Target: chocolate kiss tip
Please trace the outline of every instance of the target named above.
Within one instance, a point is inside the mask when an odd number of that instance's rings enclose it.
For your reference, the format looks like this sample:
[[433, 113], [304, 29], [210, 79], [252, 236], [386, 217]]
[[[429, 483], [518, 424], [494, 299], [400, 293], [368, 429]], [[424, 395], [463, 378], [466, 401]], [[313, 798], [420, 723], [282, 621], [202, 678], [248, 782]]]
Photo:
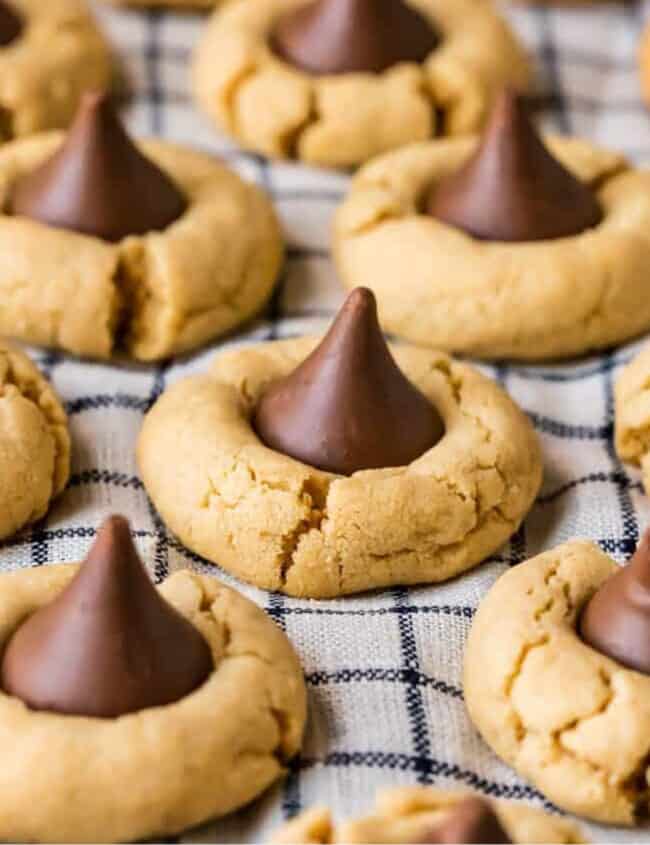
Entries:
[[322, 470], [348, 476], [360, 470], [407, 465], [434, 446], [444, 434], [444, 425], [436, 409], [425, 397], [399, 370], [386, 344], [379, 325], [375, 297], [368, 289], [357, 288], [350, 294], [326, 336], [306, 360], [285, 378], [271, 385], [258, 403], [254, 418], [254, 426], [260, 438], [268, 447]]
[[344, 304], [343, 308], [354, 310], [360, 310], [369, 313], [370, 317], [376, 319], [377, 311], [377, 305], [375, 295], [370, 289], [363, 287], [357, 287], [349, 294]]
[[576, 235], [596, 226], [602, 219], [601, 208], [591, 188], [579, 180], [549, 153], [530, 120], [522, 97], [512, 89], [505, 89], [497, 99], [478, 149], [461, 168], [440, 181], [430, 192], [427, 202], [427, 210], [430, 215], [481, 240], [509, 242], [548, 240]]
[[4, 47], [10, 44], [21, 35], [24, 26], [22, 18], [17, 11], [11, 5], [0, 0], [0, 47]]
[[400, 62], [423, 62], [438, 45], [441, 39], [429, 21], [405, 0], [316, 0], [281, 18], [271, 38], [272, 47], [279, 56], [291, 64], [309, 73], [316, 75], [362, 72], [379, 73]]
[[117, 242], [128, 236], [163, 230], [181, 216], [186, 208], [186, 200], [168, 176], [140, 152], [125, 131], [106, 92], [90, 91], [82, 98], [77, 114], [64, 142], [56, 153], [33, 171], [19, 178], [13, 188], [11, 203], [12, 212], [55, 227], [71, 230], [112, 242]]
[[629, 563], [604, 582], [584, 609], [580, 619], [579, 629], [583, 640], [594, 649], [627, 667], [650, 676], [650, 531], [646, 531]]
[[511, 841], [491, 805], [482, 798], [470, 796], [458, 804], [444, 821], [437, 827], [432, 830], [422, 842], [439, 845], [451, 845], [455, 843], [473, 845], [505, 845]]
[[210, 648], [198, 630], [163, 599], [151, 582], [137, 554], [126, 518], [112, 517], [105, 522], [78, 573], [53, 601], [37, 610], [15, 631], [6, 648], [0, 669], [2, 690], [22, 700], [29, 708], [64, 714], [103, 718], [113, 718], [144, 709], [173, 703], [196, 690], [214, 669]]

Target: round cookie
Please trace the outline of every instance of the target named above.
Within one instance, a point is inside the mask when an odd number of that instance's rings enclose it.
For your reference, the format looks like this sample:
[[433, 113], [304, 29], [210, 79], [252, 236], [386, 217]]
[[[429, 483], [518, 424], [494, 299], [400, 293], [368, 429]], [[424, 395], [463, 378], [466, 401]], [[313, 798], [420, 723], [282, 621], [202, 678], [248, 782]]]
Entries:
[[437, 444], [407, 466], [359, 471], [347, 477], [324, 472], [262, 445], [251, 423], [251, 415], [269, 384], [287, 375], [316, 348], [316, 339], [303, 338], [225, 352], [216, 358], [208, 374], [183, 380], [164, 393], [145, 419], [138, 446], [138, 461], [145, 487], [167, 525], [192, 550], [256, 586], [303, 597], [328, 598], [380, 587], [445, 580], [481, 562], [504, 543], [517, 529], [532, 504], [541, 484], [542, 464], [537, 439], [528, 420], [498, 386], [472, 368], [440, 354], [416, 347], [398, 346], [391, 349], [401, 371], [431, 401], [444, 421], [445, 434]]
[[[0, 691], [0, 733], [6, 751], [0, 776], [0, 786], [12, 811], [0, 817], [0, 838], [6, 841], [117, 842], [158, 838], [231, 812], [251, 801], [284, 773], [286, 761], [300, 748], [306, 715], [306, 693], [299, 663], [286, 637], [256, 605], [217, 581], [185, 571], [176, 573], [161, 585], [160, 594], [199, 630], [210, 647], [215, 667], [202, 686], [174, 703], [146, 709], [116, 718], [91, 718], [31, 710], [19, 700]], [[24, 619], [56, 598], [74, 577], [78, 567], [60, 565], [0, 575], [0, 642], [2, 649]]]
[[464, 687], [467, 709], [479, 732], [498, 755], [545, 793], [548, 798], [564, 809], [604, 823], [631, 825], [648, 813], [647, 785], [650, 726], [650, 678], [626, 667], [588, 646], [576, 631], [581, 613], [598, 588], [617, 570], [617, 564], [588, 541], [572, 541], [523, 563], [502, 576], [479, 606], [469, 637], [465, 654]]
[[62, 148], [64, 135], [54, 132], [16, 141], [0, 149], [0, 202], [5, 211], [0, 218], [0, 333], [43, 346], [60, 348], [77, 355], [105, 359], [121, 352], [140, 361], [152, 361], [190, 350], [246, 321], [262, 308], [271, 293], [283, 260], [282, 238], [272, 205], [262, 190], [246, 182], [213, 157], [159, 141], [142, 142], [137, 147], [182, 190], [187, 206], [181, 216], [163, 230], [124, 238], [115, 243], [6, 212], [15, 184]]
[[25, 526], [42, 518], [48, 510], [53, 499], [60, 494], [68, 482], [70, 471], [70, 441], [66, 415], [59, 400], [50, 386], [30, 360], [19, 350], [0, 340], [0, 541], [11, 536]]
[[109, 50], [85, 3], [80, 0], [10, 0], [10, 5], [22, 20], [22, 32], [10, 43], [0, 48], [0, 140], [4, 141], [43, 131], [67, 126], [73, 116], [83, 91], [92, 88], [105, 88], [111, 83], [112, 63]]
[[[328, 809], [318, 808], [304, 812], [277, 831], [271, 841], [278, 845], [296, 843], [400, 843], [470, 841], [445, 838], [437, 839], [429, 835], [448, 819], [450, 814], [473, 794], [468, 792], [443, 790], [431, 787], [401, 787], [381, 791], [377, 797], [376, 808], [371, 815], [335, 826]], [[585, 841], [575, 825], [563, 819], [519, 803], [499, 800], [486, 802], [497, 817], [509, 840], [514, 843], [581, 843]], [[479, 841], [491, 842], [496, 840], [486, 838]]]
[[523, 89], [529, 78], [529, 66], [522, 50], [491, 4], [482, 0], [460, 0], [451, 4], [438, 0], [408, 0], [442, 34], [443, 42], [421, 65], [411, 62], [397, 64], [380, 73], [349, 73], [313, 76], [280, 59], [269, 46], [274, 26], [283, 16], [305, 4], [305, 0], [236, 0], [214, 14], [200, 42], [194, 62], [193, 81], [195, 97], [207, 115], [245, 147], [269, 156], [297, 158], [312, 165], [340, 168], [355, 166], [382, 152], [439, 135], [456, 135], [474, 131], [482, 124], [495, 92], [506, 83]]
[[650, 301], [645, 295], [645, 269], [650, 258], [650, 248], [644, 234], [650, 224], [650, 172], [633, 169], [621, 157], [579, 140], [553, 137], [545, 140], [554, 157], [585, 184], [593, 186], [603, 212], [602, 223], [576, 236], [517, 243], [481, 241], [424, 213], [420, 202], [429, 188], [460, 168], [478, 147], [478, 139], [456, 139], [419, 144], [384, 156], [366, 165], [355, 178], [349, 195], [335, 217], [334, 252], [339, 273], [346, 287], [367, 284], [376, 294], [384, 327], [417, 343], [484, 358], [505, 357], [530, 360], [570, 356], [617, 344], [650, 328]]
[[650, 348], [646, 345], [623, 370], [615, 385], [615, 443], [617, 452], [621, 460], [640, 467], [646, 492], [650, 491]]

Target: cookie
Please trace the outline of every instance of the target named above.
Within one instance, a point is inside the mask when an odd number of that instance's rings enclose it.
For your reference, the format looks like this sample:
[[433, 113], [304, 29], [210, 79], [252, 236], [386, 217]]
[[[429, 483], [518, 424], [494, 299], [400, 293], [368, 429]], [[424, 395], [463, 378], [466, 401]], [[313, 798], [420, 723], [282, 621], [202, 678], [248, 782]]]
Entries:
[[[358, 72], [364, 65], [359, 56], [339, 64], [344, 70], [349, 64], [356, 72], [325, 73], [309, 71], [278, 55], [277, 29], [289, 16], [306, 10], [305, 0], [236, 0], [215, 12], [198, 46], [193, 69], [193, 89], [200, 107], [225, 131], [245, 147], [271, 157], [296, 158], [313, 165], [337, 168], [352, 167], [388, 150], [436, 136], [458, 135], [474, 131], [482, 124], [496, 89], [507, 83], [523, 89], [529, 79], [529, 67], [521, 47], [488, 1], [463, 0], [450, 4], [435, 0], [409, 0], [400, 13], [391, 5], [395, 20], [403, 20], [405, 9], [417, 13], [422, 25], [404, 23], [414, 39], [427, 26], [438, 35], [430, 42], [439, 44], [429, 55], [406, 50], [415, 60], [399, 61], [385, 68], [384, 53], [393, 54], [396, 34], [393, 17], [378, 30], [392, 35], [381, 51], [375, 42], [368, 46], [368, 67], [383, 68], [380, 72]], [[372, 4], [355, 18], [342, 18], [324, 46], [318, 21], [310, 21], [308, 40], [290, 54], [306, 54], [307, 60], [317, 51], [325, 52], [325, 62], [339, 51], [347, 30], [347, 48], [360, 42], [355, 33], [368, 30], [380, 8]], [[330, 20], [336, 9], [322, 11]]]
[[376, 807], [371, 815], [335, 826], [328, 809], [318, 808], [304, 812], [277, 831], [272, 840], [273, 843], [358, 843], [471, 842], [482, 841], [486, 842], [507, 841], [515, 843], [580, 843], [585, 841], [575, 825], [563, 819], [525, 805], [506, 801], [488, 801], [478, 798], [485, 812], [494, 814], [500, 827], [507, 838], [501, 839], [494, 838], [495, 831], [490, 829], [488, 838], [437, 838], [433, 835], [469, 802], [476, 804], [478, 799], [470, 793], [459, 791], [446, 791], [431, 787], [399, 787], [378, 793]]
[[85, 3], [77, 0], [12, 0], [7, 7], [18, 19], [18, 27], [9, 41], [4, 37], [0, 50], [0, 140], [4, 141], [69, 125], [84, 89], [107, 87], [111, 81], [112, 63], [108, 46], [96, 25]]
[[650, 491], [650, 390], [650, 346], [645, 346], [623, 370], [615, 385], [615, 442], [617, 454], [623, 461], [640, 467], [646, 492]]
[[0, 540], [10, 537], [25, 526], [44, 517], [52, 502], [66, 486], [70, 472], [70, 440], [66, 415], [59, 400], [50, 386], [30, 360], [21, 351], [0, 340]]
[[[406, 466], [360, 471], [348, 476], [325, 472], [263, 444], [250, 421], [270, 385], [290, 374], [317, 346], [316, 339], [302, 338], [225, 352], [216, 358], [207, 375], [182, 380], [164, 393], [145, 419], [138, 446], [138, 462], [147, 491], [167, 525], [189, 548], [244, 580], [266, 589], [303, 597], [328, 598], [381, 587], [443, 581], [480, 563], [504, 543], [517, 529], [535, 498], [541, 482], [542, 464], [536, 436], [525, 416], [497, 385], [467, 365], [453, 361], [443, 354], [404, 345], [391, 349], [400, 369], [439, 413], [444, 422], [444, 435], [432, 448]], [[160, 457], [174, 454], [173, 462]]]
[[[645, 268], [650, 258], [650, 249], [643, 234], [650, 223], [650, 173], [632, 168], [619, 156], [577, 139], [549, 137], [544, 142], [556, 165], [573, 178], [573, 197], [577, 179], [593, 194], [603, 219], [577, 234], [517, 242], [487, 239], [483, 231], [472, 235], [453, 223], [437, 219], [426, 206], [434, 190], [463, 169], [477, 185], [477, 152], [491, 139], [456, 139], [418, 144], [376, 159], [360, 171], [334, 222], [334, 257], [345, 287], [367, 285], [377, 294], [383, 327], [413, 342], [483, 358], [546, 359], [572, 356], [618, 344], [650, 328], [650, 302], [645, 295]], [[457, 208], [447, 208], [448, 216], [473, 213], [475, 227], [491, 219], [492, 202], [462, 197], [458, 188]], [[504, 162], [502, 152], [513, 147], [501, 137], [483, 162]], [[540, 219], [533, 202], [523, 203], [518, 196], [517, 209], [524, 208], [533, 219]]]
[[0, 575], [0, 638], [2, 649], [2, 691], [0, 695], [0, 733], [6, 748], [0, 781], [10, 812], [0, 817], [0, 837], [7, 842], [118, 842], [157, 839], [233, 811], [246, 804], [284, 774], [286, 763], [300, 748], [306, 715], [306, 692], [298, 660], [284, 634], [256, 605], [214, 579], [184, 571], [176, 573], [154, 589], [132, 546], [126, 522], [115, 517], [106, 523], [83, 565], [55, 565]]
[[650, 725], [650, 677], [632, 669], [589, 645], [577, 631], [592, 597], [619, 570], [615, 562], [588, 541], [573, 541], [534, 558], [504, 573], [482, 602], [474, 619], [465, 654], [464, 679], [465, 701], [472, 721], [494, 751], [561, 808], [604, 823], [630, 825], [648, 814], [647, 784]]
[[123, 354], [141, 361], [151, 361], [190, 350], [246, 321], [260, 310], [271, 294], [284, 257], [279, 225], [268, 197], [213, 157], [159, 141], [133, 143], [122, 129], [105, 96], [87, 95], [68, 134], [48, 133], [6, 144], [0, 151], [0, 270], [0, 332], [37, 345], [60, 348], [77, 355], [101, 359]]

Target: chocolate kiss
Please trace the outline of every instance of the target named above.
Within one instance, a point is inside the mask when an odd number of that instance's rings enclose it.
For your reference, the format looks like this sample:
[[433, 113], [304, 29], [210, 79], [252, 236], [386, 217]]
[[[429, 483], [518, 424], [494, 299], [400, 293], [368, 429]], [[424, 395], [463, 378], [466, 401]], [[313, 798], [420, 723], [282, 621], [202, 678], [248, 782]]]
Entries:
[[547, 240], [575, 235], [597, 225], [603, 219], [599, 203], [590, 188], [576, 178], [548, 152], [531, 121], [521, 98], [512, 91], [504, 91], [496, 102], [483, 139], [477, 151], [459, 170], [440, 181], [429, 194], [427, 209], [429, 214], [481, 240], [516, 242]]
[[23, 28], [23, 21], [21, 17], [13, 7], [6, 3], [0, 1], [0, 47], [8, 45], [21, 35]]
[[164, 229], [184, 213], [186, 201], [167, 175], [141, 154], [124, 130], [106, 94], [94, 92], [84, 96], [73, 124], [62, 147], [47, 161], [15, 183], [12, 199], [12, 211], [55, 227], [69, 229], [114, 243], [126, 237]]
[[650, 675], [650, 530], [643, 537], [630, 562], [607, 580], [598, 590], [584, 609], [580, 622], [580, 633], [586, 643], [601, 653], [634, 670]]
[[281, 18], [271, 38], [271, 45], [278, 55], [291, 64], [309, 73], [316, 75], [362, 72], [380, 72], [400, 62], [423, 62], [439, 43], [439, 35], [419, 12], [403, 0], [317, 0]]
[[151, 582], [135, 550], [126, 519], [113, 516], [106, 521], [79, 572], [54, 601], [34, 613], [15, 632], [6, 648], [1, 667], [1, 684], [6, 692], [23, 700], [30, 708], [64, 714], [109, 718], [175, 702], [191, 692], [204, 682], [214, 667], [209, 646], [197, 629], [162, 598]]
[[287, 377], [271, 385], [258, 404], [253, 423], [262, 441], [271, 448], [317, 468], [334, 473], [349, 475], [359, 470], [407, 465], [436, 444], [443, 435], [444, 427], [437, 410], [404, 376], [393, 359], [379, 327], [375, 297], [368, 289], [357, 288], [349, 296], [325, 338], [303, 363]]
[[511, 842], [490, 804], [486, 801], [477, 797], [469, 797], [458, 804], [450, 815], [436, 828], [429, 832], [423, 842], [444, 844], [463, 843], [468, 843], [476, 845], [500, 845]]

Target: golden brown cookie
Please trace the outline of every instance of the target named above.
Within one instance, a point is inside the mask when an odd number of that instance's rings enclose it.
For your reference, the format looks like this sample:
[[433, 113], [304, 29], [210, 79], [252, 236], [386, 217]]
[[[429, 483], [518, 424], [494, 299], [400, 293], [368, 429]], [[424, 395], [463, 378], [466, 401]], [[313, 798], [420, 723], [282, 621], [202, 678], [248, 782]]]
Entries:
[[[430, 833], [448, 820], [451, 813], [473, 794], [461, 791], [447, 791], [431, 787], [401, 787], [382, 791], [378, 795], [374, 813], [362, 818], [334, 826], [329, 809], [317, 808], [304, 812], [277, 831], [272, 840], [276, 844], [297, 845], [301, 843], [407, 843], [434, 841], [459, 841], [426, 838]], [[576, 825], [563, 819], [525, 805], [506, 801], [490, 801], [488, 805], [495, 814], [509, 840], [514, 843], [581, 843], [585, 841]], [[490, 838], [480, 841], [495, 841]]]
[[337, 213], [334, 230], [334, 258], [345, 287], [368, 286], [376, 293], [383, 326], [413, 342], [484, 358], [542, 359], [572, 356], [617, 344], [650, 328], [650, 303], [645, 290], [646, 268], [650, 259], [650, 245], [644, 234], [650, 225], [650, 172], [632, 168], [622, 157], [577, 139], [547, 138], [548, 148], [565, 167], [595, 190], [603, 212], [602, 223], [578, 235], [551, 240], [511, 243], [479, 240], [422, 212], [420, 201], [428, 189], [463, 164], [477, 147], [478, 139], [455, 139], [415, 145], [369, 162], [355, 178], [349, 196]]
[[650, 346], [646, 345], [623, 370], [615, 385], [615, 442], [618, 455], [624, 461], [640, 467], [643, 475], [643, 481], [646, 491], [650, 490]]
[[31, 171], [62, 145], [62, 133], [50, 133], [10, 143], [0, 150], [0, 205], [6, 210], [0, 217], [0, 333], [45, 346], [61, 348], [77, 355], [105, 359], [120, 353], [147, 362], [190, 350], [246, 321], [261, 309], [270, 296], [283, 260], [282, 236], [271, 203], [260, 189], [246, 182], [213, 157], [163, 142], [143, 142], [140, 149], [177, 183], [188, 203], [183, 215], [163, 231], [133, 236], [114, 243], [6, 213], [13, 185], [20, 176]]
[[107, 88], [111, 83], [112, 63], [108, 46], [96, 25], [85, 3], [80, 0], [10, 0], [22, 21], [22, 32], [10, 43], [0, 49], [0, 140], [7, 140], [51, 129], [64, 127], [71, 121], [83, 91], [93, 88]]
[[[453, 361], [442, 354], [405, 345], [392, 349], [400, 369], [435, 406], [444, 420], [446, 432], [438, 444], [406, 467], [360, 471], [346, 477], [323, 472], [264, 446], [251, 426], [251, 413], [269, 383], [288, 374], [314, 349], [317, 340], [304, 338], [226, 352], [216, 358], [208, 374], [179, 381], [162, 396], [145, 419], [138, 446], [138, 462], [147, 491], [169, 528], [191, 549], [243, 579], [265, 589], [311, 598], [328, 598], [391, 585], [443, 581], [482, 562], [516, 531], [538, 493], [543, 469], [537, 439], [528, 420], [497, 385], [467, 365]], [[171, 454], [173, 462], [160, 457]]]
[[[185, 571], [176, 573], [159, 587], [165, 599], [200, 631], [210, 647], [215, 667], [202, 686], [174, 703], [138, 711], [116, 718], [93, 718], [30, 710], [19, 700], [0, 691], [0, 738], [6, 751], [0, 773], [0, 784], [11, 812], [0, 814], [0, 838], [10, 842], [121, 842], [162, 837], [231, 812], [251, 801], [284, 774], [286, 761], [300, 748], [306, 717], [306, 693], [299, 662], [283, 632], [254, 604], [216, 580]], [[0, 575], [0, 646], [3, 650], [10, 636], [29, 615], [50, 602], [67, 586], [76, 572], [77, 566], [49, 566]]]
[[245, 147], [272, 157], [294, 157], [310, 164], [331, 167], [353, 167], [382, 152], [439, 135], [457, 135], [477, 130], [482, 124], [496, 91], [506, 83], [524, 89], [529, 79], [529, 67], [522, 49], [488, 0], [457, 0], [452, 4], [437, 0], [409, 0], [442, 34], [443, 42], [423, 64], [402, 63], [378, 74], [349, 73], [332, 76], [312, 76], [279, 59], [268, 44], [278, 19], [307, 0], [236, 0], [214, 14], [202, 38], [194, 61], [194, 93], [205, 113]]
[[617, 564], [589, 541], [572, 541], [534, 558], [504, 573], [482, 602], [476, 615], [466, 648], [464, 675], [465, 700], [472, 721], [495, 752], [562, 809], [605, 823], [630, 825], [647, 816], [650, 742], [650, 677], [629, 669], [586, 644], [576, 630], [582, 611], [599, 587], [617, 570]]
[[25, 526], [42, 518], [48, 510], [53, 499], [59, 495], [67, 484], [70, 472], [70, 440], [66, 415], [60, 402], [53, 390], [27, 356], [14, 347], [0, 340], [0, 540], [9, 537]]

